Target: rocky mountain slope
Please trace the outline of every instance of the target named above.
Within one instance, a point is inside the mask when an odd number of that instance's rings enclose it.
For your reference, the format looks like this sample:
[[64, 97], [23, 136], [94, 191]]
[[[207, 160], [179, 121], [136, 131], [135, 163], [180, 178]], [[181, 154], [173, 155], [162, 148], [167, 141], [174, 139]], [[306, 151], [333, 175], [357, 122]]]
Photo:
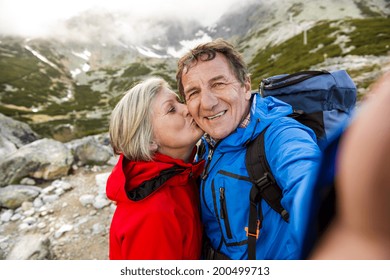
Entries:
[[271, 75], [315, 68], [327, 69], [344, 68], [350, 72], [363, 96], [372, 81], [388, 68], [390, 37], [388, 30], [390, 9], [389, 0], [354, 0], [322, 1], [280, 0], [274, 1], [247, 1], [245, 5], [235, 5], [212, 26], [203, 26], [198, 22], [163, 18], [147, 19], [136, 23], [124, 14], [111, 14], [98, 10], [87, 11], [68, 20], [58, 27], [58, 35], [46, 38], [19, 38], [0, 35], [0, 112], [27, 123], [41, 135], [65, 142], [73, 139], [106, 131], [110, 112], [124, 91], [141, 79], [151, 76], [162, 76], [176, 89], [175, 70], [177, 58], [189, 46], [219, 37], [226, 38], [236, 45], [243, 54], [252, 74], [252, 85], [255, 90], [261, 79]]

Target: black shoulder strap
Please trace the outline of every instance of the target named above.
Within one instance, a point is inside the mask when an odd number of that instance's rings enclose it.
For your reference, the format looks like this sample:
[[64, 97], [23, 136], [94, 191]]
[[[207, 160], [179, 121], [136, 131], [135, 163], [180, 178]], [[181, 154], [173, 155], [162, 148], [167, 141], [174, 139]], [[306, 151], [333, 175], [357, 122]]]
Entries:
[[248, 144], [246, 155], [246, 167], [253, 185], [250, 192], [250, 208], [248, 228], [248, 259], [256, 259], [256, 240], [261, 227], [262, 219], [261, 205], [258, 205], [262, 198], [270, 205], [270, 207], [274, 210], [281, 215], [281, 216], [287, 223], [289, 219], [289, 213], [281, 206], [282, 192], [276, 182], [268, 164], [265, 153], [264, 144], [264, 137], [266, 130], [265, 128], [257, 138]]

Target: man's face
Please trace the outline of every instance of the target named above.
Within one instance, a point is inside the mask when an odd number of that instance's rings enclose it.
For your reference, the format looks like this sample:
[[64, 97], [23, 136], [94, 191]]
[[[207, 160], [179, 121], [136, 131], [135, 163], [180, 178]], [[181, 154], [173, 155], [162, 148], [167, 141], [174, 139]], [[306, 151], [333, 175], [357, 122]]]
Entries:
[[243, 86], [237, 79], [229, 66], [227, 59], [222, 55], [218, 53], [213, 60], [207, 61], [203, 61], [199, 60], [196, 65], [191, 65], [188, 72], [183, 71], [182, 80], [186, 102], [190, 113], [198, 125], [215, 140], [223, 139], [236, 129], [249, 112], [249, 102], [251, 95], [250, 79], [248, 79]]

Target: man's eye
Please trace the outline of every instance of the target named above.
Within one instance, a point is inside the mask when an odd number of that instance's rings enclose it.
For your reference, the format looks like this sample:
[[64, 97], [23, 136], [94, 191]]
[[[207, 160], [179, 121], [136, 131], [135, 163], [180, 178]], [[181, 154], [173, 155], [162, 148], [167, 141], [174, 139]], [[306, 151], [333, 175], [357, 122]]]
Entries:
[[193, 92], [189, 92], [186, 96], [186, 99], [187, 101], [193, 98], [197, 95], [198, 91], [191, 91]]
[[221, 89], [225, 87], [226, 85], [226, 84], [221, 82], [217, 82], [217, 83], [212, 84], [212, 87], [216, 89]]
[[175, 107], [171, 106], [173, 107], [171, 107], [168, 109], [168, 113], [172, 113], [176, 111]]

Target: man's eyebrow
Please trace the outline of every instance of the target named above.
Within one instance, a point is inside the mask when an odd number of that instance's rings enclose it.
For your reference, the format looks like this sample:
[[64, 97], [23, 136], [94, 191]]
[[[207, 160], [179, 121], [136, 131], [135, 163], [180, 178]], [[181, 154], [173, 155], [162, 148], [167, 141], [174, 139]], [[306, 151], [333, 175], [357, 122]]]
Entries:
[[219, 75], [217, 76], [216, 76], [210, 79], [209, 82], [210, 83], [212, 83], [219, 80], [225, 80], [226, 82], [227, 78], [223, 75]]
[[188, 89], [184, 89], [184, 94], [186, 94], [190, 92], [198, 89], [200, 87], [194, 86], [189, 87]]
[[[212, 78], [208, 81], [208, 84], [211, 84], [216, 81], [221, 80], [227, 81], [227, 79], [225, 75], [219, 75], [217, 76], [216, 76]], [[188, 89], [184, 89], [184, 94], [188, 93], [195, 90], [199, 89], [199, 87], [197, 86], [194, 86], [190, 87]]]

